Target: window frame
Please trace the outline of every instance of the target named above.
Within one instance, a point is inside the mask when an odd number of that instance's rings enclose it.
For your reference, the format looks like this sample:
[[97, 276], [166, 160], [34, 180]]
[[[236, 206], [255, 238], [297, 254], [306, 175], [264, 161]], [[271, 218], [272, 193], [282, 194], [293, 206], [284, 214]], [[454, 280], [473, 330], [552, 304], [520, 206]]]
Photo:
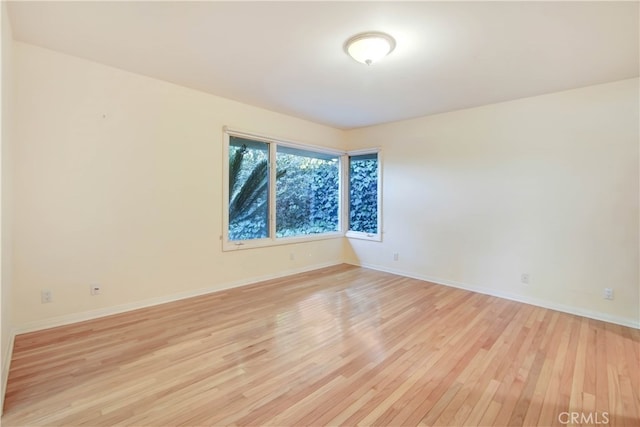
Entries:
[[[222, 231], [221, 238], [223, 251], [231, 251], [254, 248], [266, 247], [344, 237], [345, 229], [348, 225], [345, 221], [344, 213], [347, 200], [344, 196], [346, 187], [344, 177], [346, 152], [330, 148], [288, 141], [284, 139], [250, 133], [231, 129], [225, 126], [223, 130], [222, 201]], [[277, 146], [293, 148], [321, 154], [336, 156], [339, 160], [338, 215], [338, 231], [330, 232], [306, 235], [282, 237], [276, 237], [276, 174]], [[268, 236], [264, 238], [229, 241], [229, 163], [230, 141], [231, 136], [248, 139], [268, 144], [269, 162], [268, 172], [269, 176], [268, 193]]]
[[[346, 209], [344, 210], [345, 218], [345, 237], [349, 238], [381, 242], [383, 233], [382, 224], [383, 224], [382, 217], [382, 154], [380, 148], [372, 148], [349, 151], [346, 154], [346, 158], [344, 170], [346, 187], [345, 204]], [[366, 155], [369, 154], [377, 154], [377, 233], [370, 233], [355, 231], [349, 229], [350, 221], [350, 158], [355, 156]]]

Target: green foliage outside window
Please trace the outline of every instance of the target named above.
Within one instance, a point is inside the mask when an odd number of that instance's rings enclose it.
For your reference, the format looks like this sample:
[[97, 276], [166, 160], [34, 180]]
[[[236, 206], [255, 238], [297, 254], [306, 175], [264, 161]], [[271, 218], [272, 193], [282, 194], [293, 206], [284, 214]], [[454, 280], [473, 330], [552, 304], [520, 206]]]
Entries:
[[349, 230], [359, 232], [374, 234], [378, 233], [378, 163], [377, 154], [366, 154], [368, 155], [354, 156], [350, 158], [349, 183]]
[[286, 170], [287, 174], [276, 182], [276, 237], [285, 237], [333, 232], [339, 231], [339, 157], [327, 158], [318, 158], [292, 153], [283, 153], [279, 152], [277, 158], [277, 170]]
[[[339, 210], [340, 167], [339, 157], [278, 146], [276, 161], [276, 237], [280, 238], [340, 231]], [[231, 136], [229, 150], [229, 240], [234, 241], [265, 238], [269, 237], [269, 144]], [[377, 179], [378, 169], [377, 154], [351, 157], [349, 163], [349, 230], [377, 234]]]
[[[268, 236], [268, 144], [242, 140], [238, 138], [229, 148], [229, 240], [238, 240], [263, 238]], [[250, 142], [249, 146], [244, 142]]]

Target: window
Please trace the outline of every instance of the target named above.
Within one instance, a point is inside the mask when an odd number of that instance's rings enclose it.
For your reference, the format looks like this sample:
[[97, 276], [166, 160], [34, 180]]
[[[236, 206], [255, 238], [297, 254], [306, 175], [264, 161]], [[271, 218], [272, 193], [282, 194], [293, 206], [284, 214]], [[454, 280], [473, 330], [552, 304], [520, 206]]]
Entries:
[[349, 156], [349, 224], [347, 236], [381, 241], [380, 226], [381, 222], [380, 207], [380, 189], [379, 152], [351, 152]]
[[333, 154], [325, 154], [278, 145], [277, 150], [277, 164], [278, 177], [276, 183], [276, 238], [334, 232], [340, 232], [339, 210], [340, 202], [339, 184], [340, 170], [340, 156]]
[[236, 241], [264, 238], [268, 237], [269, 199], [269, 147], [267, 143], [236, 137], [231, 137], [229, 143], [229, 171], [228, 175], [229, 189], [228, 218], [228, 232], [229, 240]]
[[306, 240], [342, 236], [341, 182], [342, 152], [306, 146], [226, 131], [225, 196], [223, 249], [228, 250], [285, 243], [295, 240]]
[[381, 241], [380, 187], [379, 152], [370, 150], [348, 153], [225, 130], [223, 234], [223, 250], [231, 250], [274, 245], [292, 242], [344, 236]]

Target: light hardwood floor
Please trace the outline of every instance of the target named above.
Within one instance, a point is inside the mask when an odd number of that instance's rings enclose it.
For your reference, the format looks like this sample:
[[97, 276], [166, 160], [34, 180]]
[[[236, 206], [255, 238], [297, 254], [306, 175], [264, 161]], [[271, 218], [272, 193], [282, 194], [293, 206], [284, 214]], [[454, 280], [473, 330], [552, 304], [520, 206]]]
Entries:
[[439, 425], [561, 425], [574, 411], [614, 426], [640, 426], [640, 331], [510, 301], [379, 272], [344, 265], [87, 322], [18, 336], [15, 343], [2, 425], [274, 425], [369, 425], [392, 426]]

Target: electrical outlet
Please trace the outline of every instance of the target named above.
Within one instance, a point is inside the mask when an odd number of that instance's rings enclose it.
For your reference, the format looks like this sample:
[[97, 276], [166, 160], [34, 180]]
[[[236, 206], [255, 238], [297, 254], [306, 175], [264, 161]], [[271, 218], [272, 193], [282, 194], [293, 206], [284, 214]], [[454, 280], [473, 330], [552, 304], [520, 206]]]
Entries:
[[296, 258], [295, 257], [294, 253], [291, 252], [289, 255], [289, 260], [292, 261]]
[[604, 288], [603, 293], [603, 298], [609, 300], [613, 300], [614, 298], [614, 292], [612, 288]]
[[53, 301], [52, 296], [52, 291], [50, 290], [42, 290], [41, 293], [41, 303], [50, 303]]
[[393, 255], [393, 259], [394, 261], [398, 261], [399, 259], [399, 253], [394, 253]]
[[101, 293], [101, 286], [99, 285], [90, 285], [90, 294], [95, 296], [96, 295], [100, 295]]
[[527, 273], [522, 273], [521, 276], [521, 283], [526, 285], [530, 284], [530, 275]]

